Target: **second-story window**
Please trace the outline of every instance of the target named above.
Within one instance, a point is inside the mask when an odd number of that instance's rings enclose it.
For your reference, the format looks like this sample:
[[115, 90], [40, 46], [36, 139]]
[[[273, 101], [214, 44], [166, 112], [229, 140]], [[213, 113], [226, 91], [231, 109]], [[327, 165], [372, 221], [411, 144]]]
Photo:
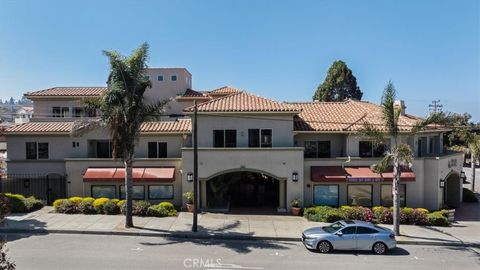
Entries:
[[230, 148], [236, 147], [237, 141], [236, 132], [237, 134], [236, 130], [214, 130], [213, 133], [213, 146], [219, 148], [225, 147]]
[[251, 147], [272, 147], [272, 129], [249, 129], [248, 132], [248, 146]]
[[110, 141], [97, 141], [96, 144], [96, 158], [112, 158], [112, 142]]
[[360, 141], [359, 144], [359, 156], [362, 157], [382, 157], [385, 152], [385, 145], [383, 144], [375, 144], [371, 141]]
[[164, 79], [163, 75], [158, 75], [157, 78], [158, 81], [163, 81]]
[[327, 158], [331, 157], [331, 148], [330, 141], [305, 141], [305, 148], [304, 157], [307, 158]]
[[148, 158], [167, 158], [167, 143], [165, 142], [148, 142]]
[[73, 117], [80, 117], [84, 116], [84, 108], [82, 107], [76, 107], [74, 108], [73, 109]]
[[52, 107], [52, 113], [53, 117], [68, 117], [69, 115], [69, 107]]
[[26, 159], [34, 160], [41, 159], [48, 159], [49, 157], [49, 150], [48, 143], [27, 142], [26, 143]]
[[176, 75], [172, 75], [171, 77], [171, 81], [177, 81], [177, 76]]

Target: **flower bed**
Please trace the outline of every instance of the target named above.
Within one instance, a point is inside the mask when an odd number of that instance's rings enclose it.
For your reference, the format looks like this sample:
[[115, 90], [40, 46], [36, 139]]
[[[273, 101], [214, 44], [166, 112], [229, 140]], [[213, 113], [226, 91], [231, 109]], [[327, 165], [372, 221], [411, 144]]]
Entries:
[[35, 198], [34, 196], [26, 197], [20, 194], [5, 193], [3, 194], [8, 200], [8, 206], [10, 210], [11, 213], [27, 213], [35, 211], [40, 209], [44, 207], [44, 202]]
[[[339, 208], [335, 208], [327, 206], [315, 206], [304, 209], [304, 217], [310, 221], [323, 222], [329, 222], [329, 223], [344, 219], [347, 220], [360, 220], [369, 222], [373, 222], [385, 224], [393, 224], [393, 208], [382, 207], [380, 206], [370, 208], [358, 206], [342, 206]], [[410, 208], [406, 207], [400, 209], [400, 224], [420, 225], [443, 226], [449, 226], [448, 218], [448, 211], [444, 210], [438, 211], [431, 213], [426, 209], [422, 208]]]
[[[101, 214], [110, 215], [125, 214], [126, 210], [126, 201], [124, 200], [101, 198], [94, 199], [96, 198], [87, 197], [83, 198], [79, 197], [73, 197], [66, 199], [59, 199], [53, 202], [53, 206], [56, 213], [73, 214]], [[144, 201], [133, 201], [132, 214], [136, 216], [152, 216], [159, 217], [176, 216], [177, 212], [174, 206], [169, 202], [162, 202], [156, 205], [152, 205], [148, 202]]]

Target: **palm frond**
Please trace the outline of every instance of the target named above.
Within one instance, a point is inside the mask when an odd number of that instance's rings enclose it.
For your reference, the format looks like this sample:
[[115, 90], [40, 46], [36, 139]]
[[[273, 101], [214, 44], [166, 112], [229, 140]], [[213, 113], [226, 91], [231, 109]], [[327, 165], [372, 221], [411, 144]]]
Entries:
[[391, 165], [393, 159], [393, 155], [391, 153], [387, 152], [383, 158], [377, 163], [374, 164], [370, 166], [372, 171], [376, 173], [382, 174], [382, 173], [386, 172]]
[[398, 135], [399, 131], [398, 126], [398, 122], [400, 114], [400, 110], [396, 109], [394, 104], [396, 96], [396, 91], [393, 84], [390, 80], [384, 90], [381, 103], [383, 107], [383, 118], [387, 129], [389, 134], [394, 137]]

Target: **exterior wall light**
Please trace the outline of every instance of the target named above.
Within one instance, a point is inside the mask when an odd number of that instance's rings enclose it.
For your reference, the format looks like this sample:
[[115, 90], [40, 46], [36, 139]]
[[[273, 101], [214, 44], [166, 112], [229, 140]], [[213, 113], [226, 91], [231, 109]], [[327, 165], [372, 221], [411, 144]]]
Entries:
[[297, 172], [293, 172], [292, 175], [292, 181], [294, 182], [298, 182], [298, 173]]
[[188, 173], [187, 176], [187, 180], [188, 182], [192, 182], [193, 180], [193, 173]]
[[445, 186], [445, 180], [444, 179], [440, 179], [439, 185], [440, 183], [440, 188], [444, 188]]
[[464, 184], [469, 182], [466, 181], [468, 180], [467, 179], [466, 175], [464, 171], [461, 171], [460, 175], [460, 179], [462, 180]]

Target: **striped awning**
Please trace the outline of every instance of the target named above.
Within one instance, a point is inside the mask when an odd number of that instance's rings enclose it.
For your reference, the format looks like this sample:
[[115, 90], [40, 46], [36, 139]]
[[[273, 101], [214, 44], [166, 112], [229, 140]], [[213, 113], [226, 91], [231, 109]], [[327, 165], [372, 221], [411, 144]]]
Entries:
[[[340, 166], [311, 166], [311, 181], [314, 182], [389, 182], [393, 180], [393, 172], [392, 168], [381, 174], [376, 173], [372, 171], [370, 167], [358, 166], [347, 167], [343, 168]], [[410, 169], [402, 169], [401, 172], [400, 181], [405, 182], [412, 181], [416, 181], [416, 176], [414, 172]]]
[[[142, 167], [136, 167], [132, 169], [133, 182], [173, 182], [175, 179], [175, 168], [173, 167], [152, 168]], [[125, 168], [88, 168], [83, 176], [83, 182], [121, 182], [125, 180]]]

